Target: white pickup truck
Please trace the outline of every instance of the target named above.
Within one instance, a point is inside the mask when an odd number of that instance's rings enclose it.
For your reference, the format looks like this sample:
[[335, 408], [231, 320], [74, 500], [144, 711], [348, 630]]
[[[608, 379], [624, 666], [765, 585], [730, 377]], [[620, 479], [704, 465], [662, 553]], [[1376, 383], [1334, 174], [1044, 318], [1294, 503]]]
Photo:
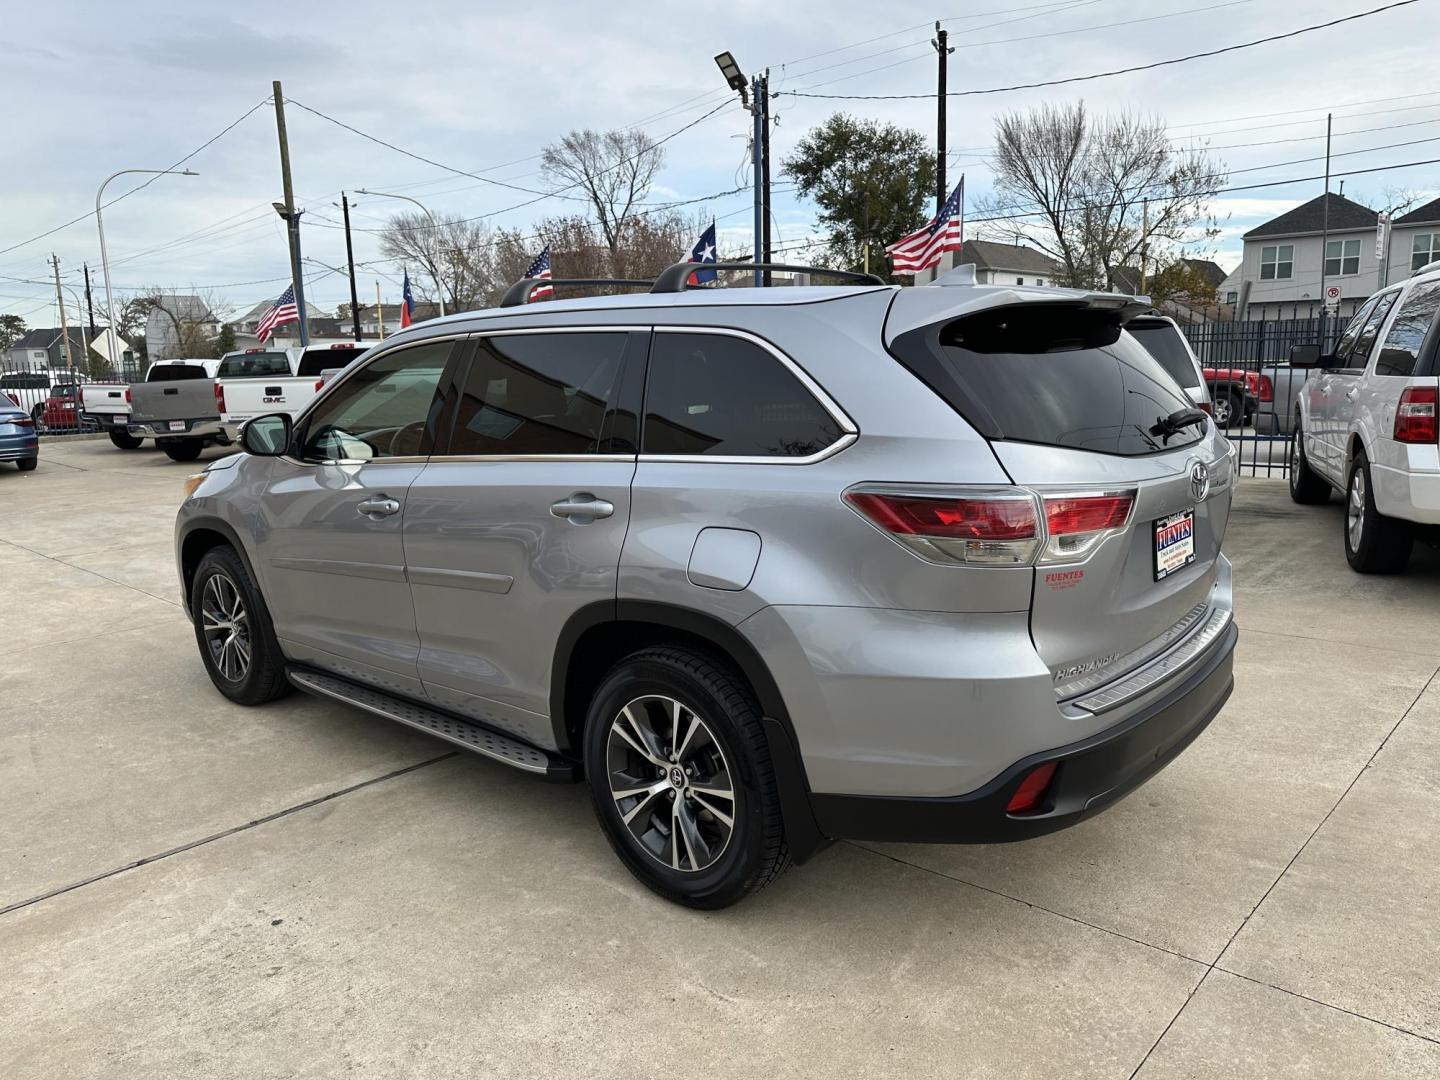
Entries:
[[98, 382], [80, 386], [81, 425], [106, 432], [114, 445], [122, 449], [135, 449], [143, 445], [143, 440], [129, 434], [128, 429], [131, 412], [129, 385], [122, 383]]
[[366, 343], [342, 342], [281, 350], [256, 348], [228, 353], [221, 360], [214, 391], [223, 433], [233, 441], [241, 424], [255, 416], [276, 413], [298, 414], [319, 392], [325, 383], [323, 372], [344, 367], [370, 347]]
[[1297, 503], [1324, 503], [1333, 488], [1345, 496], [1344, 543], [1349, 566], [1361, 573], [1396, 573], [1406, 568], [1416, 536], [1440, 526], [1440, 345], [1440, 263], [1430, 263], [1406, 281], [1373, 295], [1351, 319], [1332, 354], [1320, 356], [1318, 346], [1297, 346], [1291, 353], [1291, 367], [1313, 369], [1299, 391], [1290, 452], [1290, 493]]

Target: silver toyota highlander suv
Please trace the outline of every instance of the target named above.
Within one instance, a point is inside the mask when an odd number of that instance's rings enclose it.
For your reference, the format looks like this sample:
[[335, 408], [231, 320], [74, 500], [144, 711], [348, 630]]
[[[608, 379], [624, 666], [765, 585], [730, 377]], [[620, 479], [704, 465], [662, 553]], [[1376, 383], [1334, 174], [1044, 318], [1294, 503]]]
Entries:
[[1179, 754], [1219, 711], [1232, 689], [1231, 570], [1222, 553], [1234, 468], [1228, 442], [1122, 325], [1147, 307], [1131, 298], [1051, 288], [976, 286], [967, 267], [928, 287], [896, 288], [859, 274], [834, 287], [689, 288], [685, 265], [662, 273], [648, 293], [524, 304], [533, 282], [519, 282], [501, 307], [418, 324], [376, 346], [299, 415], [256, 417], [241, 432], [244, 450], [194, 477], [177, 521], [176, 554], [201, 656], [216, 687], [232, 701], [260, 705], [296, 686], [395, 719], [547, 779], [587, 779], [601, 826], [621, 861], [652, 890], [691, 907], [723, 907], [757, 890], [834, 839], [988, 843], [1032, 837], [1078, 822], [1130, 792]]

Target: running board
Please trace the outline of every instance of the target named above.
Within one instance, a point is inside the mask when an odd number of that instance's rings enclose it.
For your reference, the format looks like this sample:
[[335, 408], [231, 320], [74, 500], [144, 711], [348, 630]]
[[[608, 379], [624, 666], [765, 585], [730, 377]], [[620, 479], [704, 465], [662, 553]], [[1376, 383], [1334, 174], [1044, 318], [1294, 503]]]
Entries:
[[417, 729], [481, 755], [555, 782], [570, 782], [576, 778], [575, 766], [560, 757], [475, 722], [457, 717], [362, 684], [307, 669], [290, 667], [286, 677], [300, 689], [331, 698]]

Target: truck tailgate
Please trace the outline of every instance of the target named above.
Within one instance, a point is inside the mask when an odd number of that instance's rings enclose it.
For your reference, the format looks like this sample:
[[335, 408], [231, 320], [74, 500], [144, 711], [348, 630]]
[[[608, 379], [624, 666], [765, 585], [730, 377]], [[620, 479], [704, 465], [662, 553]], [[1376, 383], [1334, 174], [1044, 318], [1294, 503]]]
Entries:
[[260, 377], [224, 379], [217, 380], [216, 399], [222, 403], [222, 421], [227, 424], [238, 424], [259, 415], [281, 412], [296, 415], [318, 392], [322, 381], [317, 377], [292, 377]]
[[200, 418], [219, 418], [214, 395], [214, 379], [190, 379], [176, 382], [151, 382], [136, 384], [131, 387], [131, 413], [133, 422], [148, 424], [156, 421], [189, 420]]

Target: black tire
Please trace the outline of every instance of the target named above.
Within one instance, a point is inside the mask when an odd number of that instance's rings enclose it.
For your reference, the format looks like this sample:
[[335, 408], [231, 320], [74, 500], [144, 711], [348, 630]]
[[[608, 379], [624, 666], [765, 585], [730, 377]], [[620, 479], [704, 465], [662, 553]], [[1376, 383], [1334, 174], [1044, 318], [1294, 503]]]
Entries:
[[143, 444], [143, 439], [139, 437], [130, 435], [125, 429], [111, 428], [108, 433], [110, 440], [116, 448], [124, 450], [132, 450], [140, 448]]
[[[1289, 489], [1292, 500], [1299, 504], [1319, 505], [1328, 502], [1331, 491], [1329, 483], [1311, 469], [1304, 452], [1301, 426], [1298, 417], [1292, 427], [1289, 469]], [[1276, 421], [1278, 427], [1278, 415]]]
[[175, 440], [165, 440], [162, 446], [163, 451], [172, 461], [181, 462], [190, 462], [196, 460], [204, 447], [203, 439], [177, 439]]
[[1373, 574], [1391, 574], [1403, 572], [1409, 563], [1415, 536], [1407, 523], [1381, 515], [1376, 508], [1367, 460], [1363, 451], [1357, 451], [1351, 464], [1347, 481], [1343, 529], [1346, 557], [1352, 569], [1360, 573]]
[[42, 432], [48, 430], [44, 419], [45, 407], [43, 403], [34, 406], [31, 411], [32, 420], [38, 432]]
[[[268, 610], [242, 559], [230, 546], [214, 547], [202, 557], [190, 589], [190, 614], [203, 663], [215, 687], [230, 700], [246, 706], [260, 705], [283, 696], [292, 690], [285, 674], [285, 664]], [[248, 651], [242, 671], [238, 671], [220, 656], [225, 649], [225, 631], [207, 631], [206, 627], [222, 623], [215, 613], [226, 614], [233, 610], [227, 603], [232, 588], [244, 615], [232, 620], [229, 638], [241, 638]], [[238, 657], [243, 654], [232, 644], [227, 656]], [[212, 579], [219, 579], [212, 594], [208, 588]]]
[[22, 472], [31, 471], [37, 468], [38, 464], [38, 455], [34, 457], [19, 459], [16, 462], [17, 468]]
[[[681, 647], [653, 647], [630, 655], [613, 667], [598, 687], [588, 708], [584, 737], [584, 758], [596, 816], [617, 857], [642, 883], [665, 899], [697, 909], [724, 908], [764, 888], [791, 865], [784, 834], [778, 785], [757, 703], [746, 681], [719, 659]], [[682, 703], [686, 716], [701, 721], [700, 734], [679, 741], [693, 748], [688, 756], [649, 757], [632, 752], [612, 726], [622, 723], [622, 710], [651, 710], [658, 698]], [[720, 782], [700, 779], [707, 754], [712, 777], [718, 761], [729, 781], [732, 826], [718, 854], [698, 848], [710, 861], [695, 869], [695, 847], [679, 845], [685, 829], [675, 826], [675, 814], [687, 809], [691, 821], [723, 832], [723, 821], [710, 813], [710, 808], [723, 805], [698, 784]], [[612, 767], [619, 783], [628, 771], [662, 791], [652, 795], [639, 795], [623, 809], [612, 791]], [[649, 843], [666, 852], [665, 843], [673, 843], [675, 868], [626, 825], [623, 814], [637, 811]], [[695, 803], [691, 802], [690, 781], [677, 776], [681, 768], [698, 757]], [[670, 817], [672, 832], [642, 822], [650, 815]], [[703, 842], [715, 842], [713, 832]], [[662, 752], [676, 749], [657, 745]]]

